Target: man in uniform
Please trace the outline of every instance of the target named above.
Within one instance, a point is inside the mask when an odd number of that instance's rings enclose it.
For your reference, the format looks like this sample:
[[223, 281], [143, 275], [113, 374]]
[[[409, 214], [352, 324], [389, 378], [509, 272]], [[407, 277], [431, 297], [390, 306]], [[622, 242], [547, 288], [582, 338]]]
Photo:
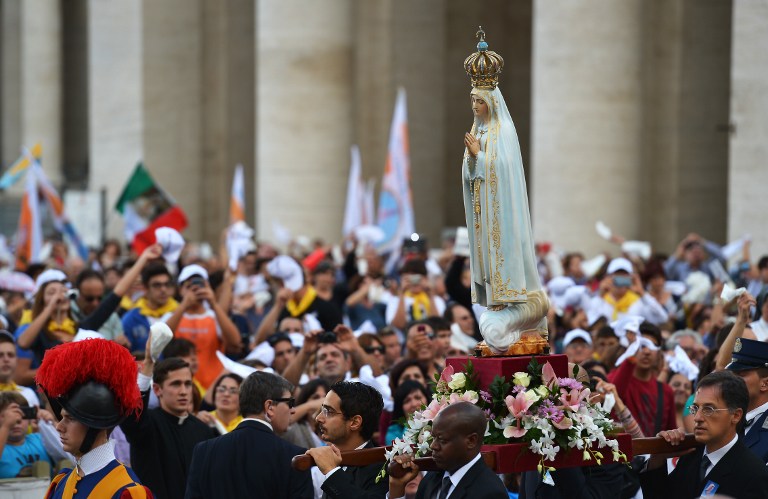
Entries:
[[48, 350], [37, 373], [36, 380], [41, 389], [47, 396], [54, 412], [60, 420], [57, 426], [63, 448], [77, 459], [74, 470], [64, 470], [54, 478], [46, 495], [47, 498], [80, 498], [93, 497], [116, 498], [152, 498], [151, 492], [141, 484], [132, 470], [116, 460], [113, 444], [109, 439], [109, 432], [128, 416], [134, 415], [141, 409], [142, 401], [136, 382], [137, 366], [128, 350], [114, 342], [102, 339], [91, 339], [83, 341], [63, 344]]
[[731, 362], [725, 368], [733, 372], [745, 381], [749, 394], [749, 402], [745, 422], [745, 431], [744, 444], [748, 447], [764, 462], [768, 462], [768, 343], [747, 339], [737, 338], [733, 350]]

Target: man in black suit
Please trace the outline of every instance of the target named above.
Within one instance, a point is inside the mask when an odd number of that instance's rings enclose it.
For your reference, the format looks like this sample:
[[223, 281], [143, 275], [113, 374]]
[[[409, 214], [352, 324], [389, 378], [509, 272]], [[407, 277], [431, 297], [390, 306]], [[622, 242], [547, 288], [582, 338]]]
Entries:
[[[480, 451], [487, 425], [487, 420], [481, 409], [473, 404], [463, 402], [450, 405], [441, 411], [433, 421], [433, 441], [431, 445], [432, 457], [439, 468], [446, 471], [428, 473], [419, 485], [415, 499], [508, 499], [508, 494], [501, 480], [481, 459]], [[406, 485], [418, 475], [418, 466], [407, 456], [395, 456], [395, 460], [409, 470], [402, 478], [389, 477], [389, 498], [395, 499], [404, 497]]]
[[[667, 475], [664, 455], [654, 455], [649, 461], [645, 472], [640, 474], [644, 497], [685, 499], [716, 494], [744, 499], [768, 497], [768, 472], [763, 462], [754, 455], [742, 441], [744, 416], [747, 410], [749, 396], [745, 381], [728, 371], [719, 371], [707, 375], [699, 382], [691, 412], [694, 416], [694, 434], [697, 442], [703, 445], [689, 453], [681, 456], [674, 470]], [[658, 434], [671, 443], [679, 442], [682, 437], [682, 430], [670, 430]]]
[[364, 383], [341, 381], [331, 386], [322, 404], [321, 411], [316, 418], [322, 439], [331, 445], [311, 449], [306, 452], [312, 457], [323, 476], [321, 486], [323, 497], [329, 499], [384, 499], [388, 489], [387, 479], [382, 479], [376, 484], [376, 478], [381, 469], [381, 463], [358, 467], [350, 466], [341, 469], [341, 451], [347, 451], [375, 447], [371, 439], [378, 426], [383, 405], [382, 397], [378, 391]]
[[185, 499], [221, 497], [246, 497], [280, 499], [313, 499], [313, 492], [310, 473], [296, 471], [290, 466], [293, 456], [304, 453], [304, 449], [291, 444], [276, 435], [285, 431], [290, 423], [294, 402], [291, 395], [293, 387], [284, 378], [270, 373], [256, 372], [244, 379], [240, 389], [240, 410], [245, 419], [231, 432], [212, 440], [203, 442], [195, 447], [187, 483]]

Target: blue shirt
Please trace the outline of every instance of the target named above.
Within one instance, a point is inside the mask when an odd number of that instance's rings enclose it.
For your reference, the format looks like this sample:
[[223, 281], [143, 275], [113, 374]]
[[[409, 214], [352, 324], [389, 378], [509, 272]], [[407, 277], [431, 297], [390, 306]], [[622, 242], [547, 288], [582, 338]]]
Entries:
[[17, 477], [22, 470], [37, 461], [48, 461], [53, 467], [53, 464], [43, 445], [40, 434], [33, 433], [26, 436], [24, 443], [18, 446], [6, 442], [0, 461], [0, 478], [12, 478]]

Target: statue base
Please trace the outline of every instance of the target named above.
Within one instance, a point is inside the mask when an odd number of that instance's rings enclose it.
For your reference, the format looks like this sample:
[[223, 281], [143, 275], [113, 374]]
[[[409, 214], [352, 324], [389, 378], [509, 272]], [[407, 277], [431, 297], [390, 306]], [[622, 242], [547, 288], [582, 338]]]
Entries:
[[[496, 474], [509, 473], [518, 473], [537, 470], [541, 457], [531, 451], [526, 443], [510, 443], [512, 444], [482, 445], [481, 451], [495, 454], [493, 470]], [[594, 459], [586, 461], [583, 458], [583, 451], [573, 448], [557, 453], [554, 461], [545, 460], [543, 465], [559, 469], [564, 468], [593, 466], [598, 465]], [[627, 456], [627, 463], [633, 459], [632, 449], [632, 440], [631, 435], [623, 433], [610, 436], [619, 442], [619, 449]], [[608, 447], [601, 449], [593, 449], [602, 453], [601, 465], [614, 463], [612, 452]], [[627, 464], [623, 460], [621, 464]]]
[[526, 372], [531, 359], [535, 357], [538, 363], [543, 365], [549, 362], [552, 366], [555, 373], [558, 377], [569, 377], [567, 356], [562, 354], [554, 355], [517, 356], [511, 357], [498, 356], [488, 357], [451, 357], [446, 360], [446, 366], [452, 366], [455, 372], [466, 372], [467, 363], [471, 362], [480, 389], [486, 390], [496, 375], [502, 376], [507, 380], [511, 380], [516, 372]]
[[475, 348], [475, 357], [482, 357], [506, 356], [539, 355], [548, 355], [550, 348], [548, 341], [537, 331], [527, 331], [521, 334], [521, 338], [507, 349], [507, 351], [499, 354], [494, 352], [484, 341], [480, 342]]

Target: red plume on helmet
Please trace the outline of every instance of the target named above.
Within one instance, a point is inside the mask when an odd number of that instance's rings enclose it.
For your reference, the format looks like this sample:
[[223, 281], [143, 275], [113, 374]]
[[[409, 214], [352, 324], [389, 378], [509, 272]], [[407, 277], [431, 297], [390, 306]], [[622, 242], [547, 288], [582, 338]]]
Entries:
[[87, 339], [82, 341], [61, 344], [46, 351], [42, 363], [37, 372], [36, 382], [50, 399], [65, 399], [70, 392], [88, 382], [94, 382], [105, 386], [114, 397], [115, 409], [120, 416], [126, 417], [133, 413], [139, 415], [143, 405], [137, 382], [138, 366], [129, 351], [124, 347], [112, 341], [101, 339]]

